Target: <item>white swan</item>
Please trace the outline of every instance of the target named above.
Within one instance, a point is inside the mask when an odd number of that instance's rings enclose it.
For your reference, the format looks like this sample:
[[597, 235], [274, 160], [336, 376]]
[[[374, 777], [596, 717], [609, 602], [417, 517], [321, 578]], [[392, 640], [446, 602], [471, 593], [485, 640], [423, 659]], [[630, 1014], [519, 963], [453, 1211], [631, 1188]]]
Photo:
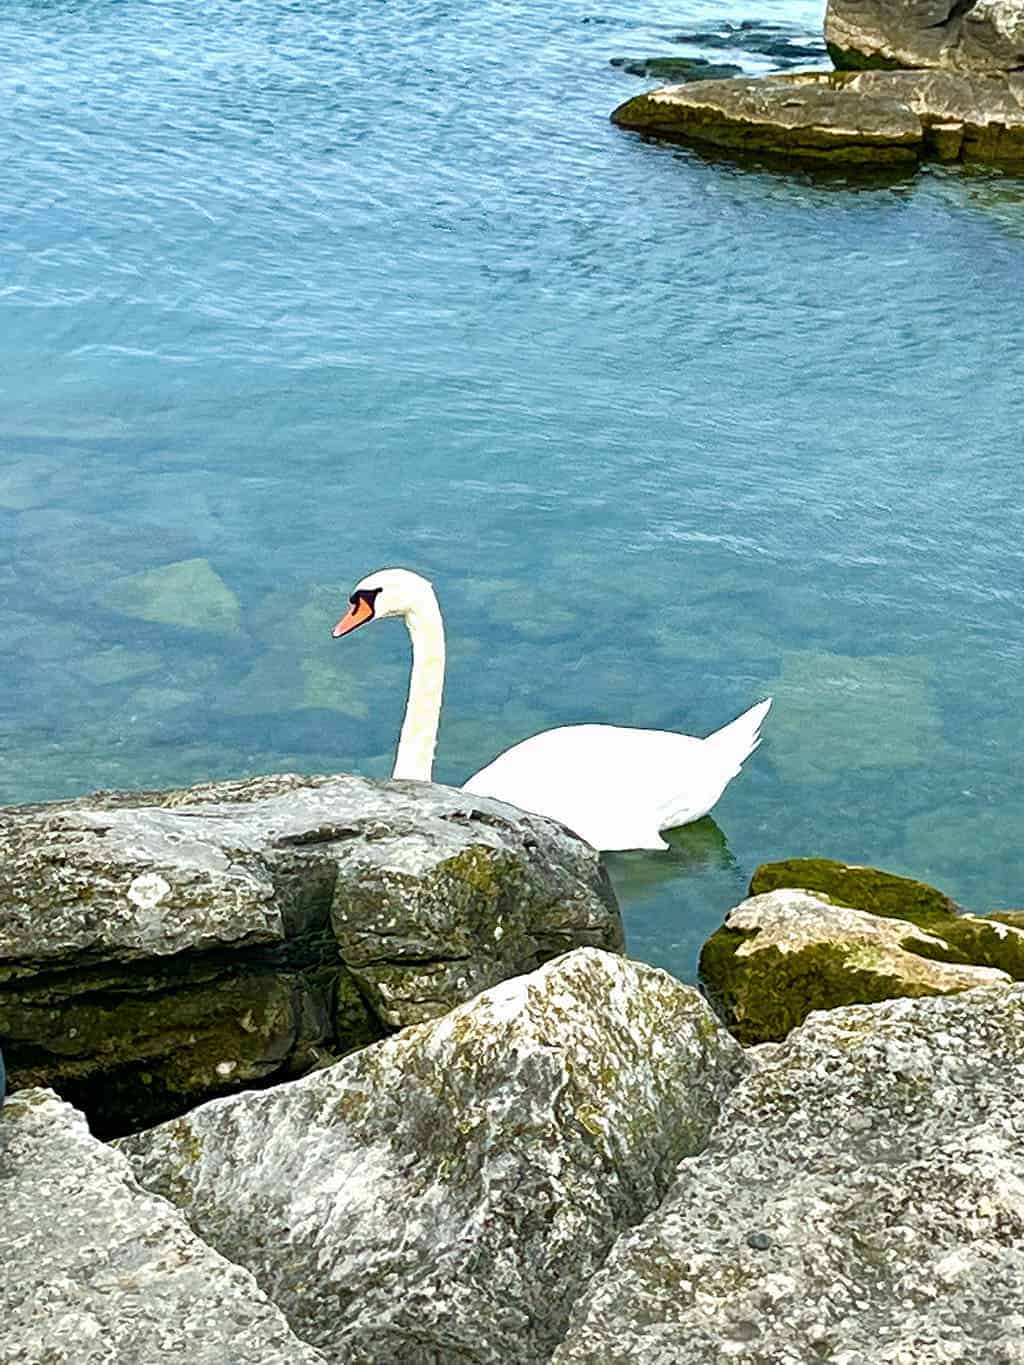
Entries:
[[[511, 747], [465, 782], [463, 790], [498, 799], [565, 824], [599, 850], [666, 849], [659, 832], [695, 821], [709, 812], [760, 740], [759, 729], [772, 703], [769, 697], [703, 740], [679, 733], [596, 724], [573, 725], [544, 731]], [[334, 626], [333, 636], [340, 637], [371, 621], [396, 616], [404, 618], [411, 638], [413, 656], [409, 693], [392, 777], [430, 781], [444, 686], [445, 650], [443, 620], [432, 585], [419, 575], [403, 569], [383, 569], [367, 576], [353, 589], [347, 614]]]

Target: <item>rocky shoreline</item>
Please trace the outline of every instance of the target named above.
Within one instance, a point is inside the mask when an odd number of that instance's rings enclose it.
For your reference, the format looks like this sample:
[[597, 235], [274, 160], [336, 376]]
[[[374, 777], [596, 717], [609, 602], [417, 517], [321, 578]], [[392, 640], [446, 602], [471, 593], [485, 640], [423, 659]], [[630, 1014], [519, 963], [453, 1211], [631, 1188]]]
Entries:
[[950, 9], [944, 0], [830, 0], [824, 34], [836, 71], [782, 71], [765, 76], [701, 80], [699, 68], [682, 83], [659, 87], [623, 102], [611, 116], [621, 127], [707, 147], [822, 163], [886, 167], [911, 166], [923, 160], [968, 161], [1024, 165], [1024, 13], [1008, 0], [984, 0]]
[[931, 1362], [1024, 1360], [1024, 1186], [1018, 1174], [1024, 1143], [1024, 912], [971, 917], [933, 887], [887, 873], [814, 858], [765, 865], [701, 954], [702, 992], [625, 956], [615, 900], [596, 853], [560, 826], [443, 787], [339, 778], [274, 777], [163, 793], [113, 795], [0, 811], [0, 1028], [14, 1089], [0, 1115], [0, 1319], [11, 1364], [150, 1362], [184, 1351], [199, 1362], [634, 1362]]

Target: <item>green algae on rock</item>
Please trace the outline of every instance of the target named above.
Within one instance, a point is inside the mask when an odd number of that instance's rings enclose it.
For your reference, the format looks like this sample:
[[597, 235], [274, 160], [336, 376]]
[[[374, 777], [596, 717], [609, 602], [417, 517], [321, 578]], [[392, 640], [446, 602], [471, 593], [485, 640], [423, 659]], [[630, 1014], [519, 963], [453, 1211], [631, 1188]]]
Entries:
[[927, 927], [923, 917], [959, 915], [961, 908], [943, 893], [925, 883], [871, 867], [854, 865], [823, 858], [795, 858], [760, 865], [751, 878], [749, 895], [756, 896], [781, 888], [797, 888], [824, 893], [831, 901], [883, 916], [892, 915], [910, 919], [922, 927]]
[[728, 913], [724, 926], [709, 938], [700, 955], [700, 976], [709, 996], [733, 1033], [744, 1043], [778, 1042], [813, 1011], [860, 1003], [874, 1003], [896, 996], [919, 996], [950, 993], [1009, 979], [1009, 974], [990, 966], [973, 964], [941, 938], [901, 919], [868, 913], [798, 889], [785, 888], [753, 896]]
[[700, 959], [700, 977], [725, 1020], [743, 1042], [778, 1041], [811, 1011], [905, 995], [914, 996], [961, 990], [988, 981], [994, 973], [1006, 979], [1024, 979], [1024, 926], [1007, 919], [966, 914], [944, 893], [922, 882], [874, 868], [809, 857], [764, 864], [753, 874], [749, 899], [728, 914], [724, 925], [705, 942]]

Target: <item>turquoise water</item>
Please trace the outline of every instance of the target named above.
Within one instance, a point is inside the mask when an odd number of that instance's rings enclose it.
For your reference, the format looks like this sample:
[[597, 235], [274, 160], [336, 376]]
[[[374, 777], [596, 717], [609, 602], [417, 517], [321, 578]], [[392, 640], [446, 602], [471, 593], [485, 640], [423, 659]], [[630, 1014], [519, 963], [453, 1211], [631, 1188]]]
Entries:
[[680, 834], [672, 853], [613, 858], [633, 953], [691, 975], [697, 947], [764, 858], [813, 853], [871, 862], [930, 879], [976, 909], [1024, 902], [1022, 728], [1024, 181], [983, 171], [934, 170], [886, 184], [720, 163], [611, 128], [608, 111], [649, 82], [609, 65], [612, 58], [690, 54], [770, 70], [769, 29], [726, 34], [724, 21], [790, 24], [798, 46], [820, 30], [821, 7], [802, 2], [738, 5], [470, 0], [344, 4], [321, 0], [8, 0], [0, 9], [1, 93], [0, 462], [0, 800], [24, 801], [107, 787], [167, 785], [276, 769], [387, 774], [407, 685], [405, 632], [391, 623], [335, 643], [328, 634], [354, 581], [379, 564], [410, 565], [436, 582], [452, 643], [437, 777], [456, 783], [508, 744], [550, 724], [593, 719], [707, 732], [769, 692], [777, 698], [763, 745], [707, 823]]

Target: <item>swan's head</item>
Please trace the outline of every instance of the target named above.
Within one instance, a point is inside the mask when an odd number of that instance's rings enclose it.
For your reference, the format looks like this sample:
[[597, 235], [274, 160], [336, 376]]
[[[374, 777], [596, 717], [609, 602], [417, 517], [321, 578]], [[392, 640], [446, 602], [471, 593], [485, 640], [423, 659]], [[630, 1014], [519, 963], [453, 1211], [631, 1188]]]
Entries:
[[402, 569], [382, 569], [366, 576], [357, 584], [350, 595], [348, 611], [333, 628], [333, 637], [338, 638], [371, 621], [391, 617], [408, 618], [422, 610], [431, 608], [436, 611], [436, 599], [431, 584], [418, 574]]

